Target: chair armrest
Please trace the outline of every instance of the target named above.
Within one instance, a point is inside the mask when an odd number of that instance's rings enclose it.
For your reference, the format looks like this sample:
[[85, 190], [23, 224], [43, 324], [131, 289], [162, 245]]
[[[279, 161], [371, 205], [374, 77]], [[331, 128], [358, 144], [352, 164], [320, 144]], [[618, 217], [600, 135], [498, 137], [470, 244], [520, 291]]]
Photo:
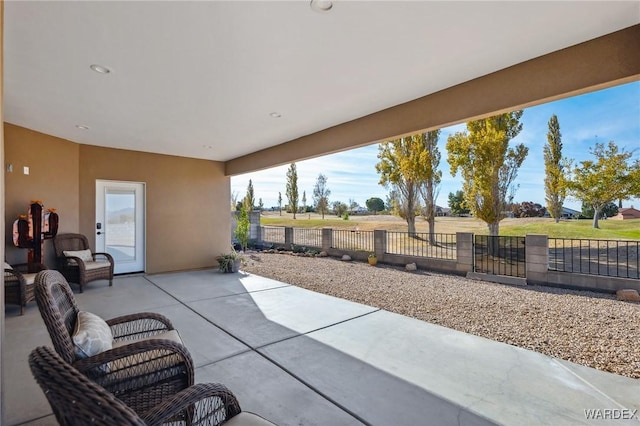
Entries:
[[109, 350], [93, 356], [75, 361], [72, 365], [88, 378], [103, 387], [126, 404], [140, 415], [144, 414], [153, 407], [194, 383], [194, 365], [190, 354], [184, 346], [174, 341], [163, 339], [151, 339], [136, 342]]
[[92, 253], [93, 258], [96, 259], [96, 256], [102, 256], [106, 257], [109, 262], [113, 265], [114, 264], [114, 260], [111, 254], [104, 252], [94, 252], [96, 253]]
[[173, 330], [174, 328], [170, 320], [161, 314], [149, 312], [142, 312], [113, 318], [106, 321], [110, 327], [115, 341], [130, 340], [134, 340], [155, 335], [169, 330]]
[[[80, 258], [75, 256], [65, 256], [59, 258], [59, 265], [63, 267], [64, 268], [77, 268], [81, 271], [85, 271], [84, 261]], [[68, 262], [73, 259], [76, 263], [75, 265]]]
[[223, 423], [241, 412], [241, 408], [234, 394], [222, 384], [214, 383], [203, 383], [194, 385], [178, 393], [147, 412], [143, 419], [147, 425], [160, 425], [166, 423], [171, 419], [189, 417], [193, 420], [197, 419], [199, 425], [215, 426]]
[[12, 265], [13, 269], [22, 273], [35, 273], [49, 269], [44, 264], [40, 263], [20, 263], [22, 264], [18, 264]]

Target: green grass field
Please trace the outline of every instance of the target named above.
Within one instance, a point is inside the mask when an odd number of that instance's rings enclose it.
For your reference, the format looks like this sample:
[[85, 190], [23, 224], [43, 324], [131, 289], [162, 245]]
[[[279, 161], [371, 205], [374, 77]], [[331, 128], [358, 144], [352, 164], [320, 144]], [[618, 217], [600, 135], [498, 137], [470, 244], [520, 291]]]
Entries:
[[[544, 234], [552, 238], [572, 238], [626, 240], [640, 240], [640, 219], [628, 220], [601, 220], [599, 229], [592, 228], [592, 220], [563, 220], [556, 224], [553, 219], [541, 218], [516, 218], [504, 219], [500, 224], [500, 235], [517, 236], [523, 236], [529, 234]], [[323, 220], [318, 214], [298, 214], [295, 220], [291, 214], [282, 213], [282, 217], [276, 212], [266, 212], [261, 217], [261, 226], [285, 226], [303, 228], [321, 228], [370, 230], [379, 229], [384, 229], [392, 231], [406, 231], [407, 227], [406, 223], [402, 218], [386, 215], [374, 215], [352, 216], [347, 221], [327, 214]], [[471, 232], [482, 235], [489, 234], [485, 223], [473, 218], [441, 217], [436, 219], [436, 233], [450, 234], [458, 232]], [[423, 218], [416, 218], [416, 227], [418, 232], [428, 232], [428, 227]]]

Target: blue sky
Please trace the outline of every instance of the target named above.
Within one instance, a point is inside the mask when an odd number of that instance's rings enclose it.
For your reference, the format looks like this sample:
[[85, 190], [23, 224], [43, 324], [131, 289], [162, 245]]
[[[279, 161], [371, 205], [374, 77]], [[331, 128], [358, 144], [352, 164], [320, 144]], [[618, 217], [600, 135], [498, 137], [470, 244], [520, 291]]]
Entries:
[[[603, 143], [614, 141], [621, 148], [634, 152], [634, 158], [640, 158], [640, 81], [524, 109], [522, 118], [523, 130], [511, 143], [524, 143], [529, 149], [528, 155], [519, 171], [515, 184], [519, 185], [514, 198], [515, 202], [532, 201], [544, 205], [544, 174], [543, 147], [546, 143], [549, 119], [553, 114], [557, 115], [561, 128], [564, 155], [574, 160], [574, 164], [594, 157], [590, 153], [596, 142]], [[308, 160], [297, 162], [299, 192], [306, 191], [307, 204], [311, 205], [313, 188], [320, 173], [327, 175], [327, 186], [331, 191], [330, 202], [354, 200], [363, 207], [367, 198], [376, 197], [386, 200], [388, 190], [379, 184], [379, 175], [375, 172], [378, 150], [378, 143], [368, 146]], [[231, 191], [239, 194], [238, 200], [245, 196], [249, 178], [253, 183], [256, 202], [261, 197], [266, 208], [277, 205], [278, 192], [282, 192], [283, 206], [287, 201], [285, 193], [287, 164], [258, 172], [231, 177]], [[455, 178], [451, 176], [445, 145], [449, 135], [466, 128], [463, 123], [442, 129], [439, 144], [442, 157], [440, 164], [443, 176], [437, 204], [446, 208], [448, 194], [463, 188], [459, 173]], [[564, 205], [580, 211], [581, 201], [569, 198]], [[640, 207], [640, 200], [635, 199], [624, 203], [626, 207]]]

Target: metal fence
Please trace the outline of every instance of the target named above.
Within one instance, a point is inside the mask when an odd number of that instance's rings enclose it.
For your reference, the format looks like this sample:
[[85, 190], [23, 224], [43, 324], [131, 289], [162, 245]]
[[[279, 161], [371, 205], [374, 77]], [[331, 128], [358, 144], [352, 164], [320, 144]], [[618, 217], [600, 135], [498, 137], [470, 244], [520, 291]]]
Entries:
[[475, 235], [474, 242], [474, 268], [475, 272], [526, 278], [525, 237], [507, 236], [497, 236]]
[[322, 229], [302, 228], [293, 228], [293, 244], [299, 246], [311, 247], [318, 248], [322, 248]]
[[410, 234], [406, 232], [386, 231], [386, 253], [392, 254], [422, 257], [445, 259], [456, 259], [456, 234], [434, 234], [434, 239], [433, 243], [430, 242], [429, 233], [418, 233]]
[[374, 252], [374, 231], [343, 230], [333, 230], [332, 247], [337, 249], [359, 251]]
[[261, 230], [262, 241], [267, 243], [278, 244], [285, 244], [285, 227], [263, 226], [262, 225]]
[[591, 239], [571, 239], [549, 238], [549, 269], [562, 272], [567, 272], [635, 279], [639, 279], [640, 261], [639, 257], [640, 241], [597, 240]]

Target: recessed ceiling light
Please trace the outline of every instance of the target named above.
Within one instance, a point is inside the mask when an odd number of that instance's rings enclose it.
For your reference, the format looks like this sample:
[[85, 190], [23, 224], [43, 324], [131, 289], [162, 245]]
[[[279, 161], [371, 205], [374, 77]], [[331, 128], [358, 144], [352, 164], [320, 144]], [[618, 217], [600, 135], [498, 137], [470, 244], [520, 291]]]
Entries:
[[311, 0], [310, 5], [311, 9], [317, 12], [326, 12], [332, 9], [333, 5], [332, 1], [326, 0]]
[[270, 115], [272, 118], [280, 118], [281, 116], [281, 114], [277, 112], [274, 112], [270, 113]]
[[98, 73], [104, 74], [108, 74], [112, 71], [110, 69], [104, 66], [96, 64], [92, 64], [91, 66], [90, 64], [90, 69]]
[[85, 125], [76, 125], [76, 129], [77, 128], [81, 130], [89, 130], [89, 127]]

